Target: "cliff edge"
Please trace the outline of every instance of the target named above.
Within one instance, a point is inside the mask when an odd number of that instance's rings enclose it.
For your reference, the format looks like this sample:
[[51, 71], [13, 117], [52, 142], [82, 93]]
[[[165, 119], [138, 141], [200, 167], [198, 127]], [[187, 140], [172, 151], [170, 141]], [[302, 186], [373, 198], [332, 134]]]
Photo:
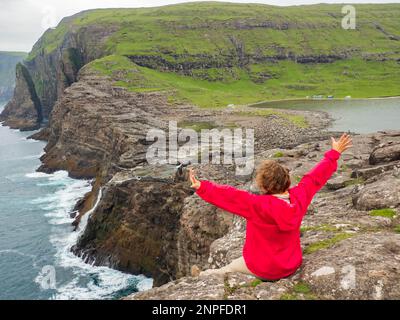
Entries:
[[[397, 285], [400, 278], [400, 132], [389, 132], [354, 137], [354, 148], [344, 154], [338, 171], [323, 190], [317, 194], [303, 222], [301, 229], [302, 234], [301, 241], [305, 258], [300, 269], [293, 276], [274, 282], [263, 282], [253, 277], [237, 273], [222, 275], [191, 277], [184, 277], [157, 288], [130, 295], [127, 299], [266, 299], [298, 300], [313, 299], [399, 299], [400, 291]], [[245, 223], [241, 218], [235, 217], [233, 225], [225, 236], [212, 242], [207, 268], [221, 267], [240, 256], [244, 237]], [[321, 141], [317, 143], [305, 144], [289, 150], [278, 149], [283, 155], [278, 161], [290, 168], [292, 176], [300, 176], [316, 161], [322, 156], [322, 152], [328, 148], [328, 141]], [[268, 158], [277, 150], [264, 152], [263, 157]], [[380, 161], [374, 161], [378, 154]]]
[[27, 53], [19, 52], [8, 52], [0, 51], [0, 102], [8, 101], [13, 95], [15, 84], [16, 65], [24, 59], [27, 55]]
[[[46, 123], [57, 101], [63, 94], [64, 90], [77, 80], [79, 70], [92, 61], [112, 55], [127, 58], [144, 70], [148, 79], [139, 86], [131, 86], [130, 81], [135, 80], [135, 74], [127, 75], [123, 85], [135, 91], [175, 88], [177, 93], [171, 96], [170, 100], [185, 101], [203, 107], [225, 107], [231, 104], [242, 105], [268, 100], [295, 98], [317, 95], [344, 97], [350, 95], [355, 98], [399, 95], [398, 71], [400, 58], [398, 49], [397, 20], [392, 17], [399, 14], [400, 8], [399, 4], [357, 5], [357, 30], [346, 30], [340, 27], [342, 5], [315, 5], [290, 8], [256, 4], [242, 4], [211, 2], [196, 2], [152, 8], [89, 10], [63, 19], [56, 28], [47, 30], [37, 42], [23, 63], [26, 73], [24, 77], [19, 76], [13, 100], [1, 117], [17, 128], [26, 129], [39, 126]], [[31, 95], [21, 101], [26, 87], [30, 87]], [[371, 51], [371, 42], [380, 43]], [[29, 107], [31, 98], [35, 104], [35, 108]]]

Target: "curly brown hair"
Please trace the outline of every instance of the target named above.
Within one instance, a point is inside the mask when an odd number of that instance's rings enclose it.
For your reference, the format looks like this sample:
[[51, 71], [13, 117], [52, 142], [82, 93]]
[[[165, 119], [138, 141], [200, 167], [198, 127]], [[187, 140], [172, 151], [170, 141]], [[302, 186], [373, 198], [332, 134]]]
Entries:
[[265, 160], [258, 166], [255, 179], [256, 183], [261, 192], [265, 194], [278, 194], [286, 192], [289, 188], [291, 183], [289, 172], [289, 170], [275, 161], [271, 160]]

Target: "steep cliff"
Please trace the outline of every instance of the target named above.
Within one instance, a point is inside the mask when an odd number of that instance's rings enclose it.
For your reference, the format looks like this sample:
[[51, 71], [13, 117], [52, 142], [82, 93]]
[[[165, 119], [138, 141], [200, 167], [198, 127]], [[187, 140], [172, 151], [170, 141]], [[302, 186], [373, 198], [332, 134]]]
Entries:
[[[189, 196], [193, 193], [188, 186], [187, 181], [175, 175], [175, 168], [161, 167], [159, 168], [136, 169], [118, 174], [103, 188], [103, 195], [101, 203], [93, 215], [84, 234], [72, 250], [87, 262], [97, 265], [106, 265], [121, 270], [137, 274], [143, 274], [152, 277], [156, 286], [190, 273], [191, 263], [204, 264], [208, 256], [210, 244], [216, 239], [222, 236], [228, 231], [232, 217], [226, 214], [216, 214], [216, 209], [209, 206], [200, 206], [196, 200]], [[188, 218], [192, 224], [188, 229], [187, 224]], [[196, 238], [190, 237], [196, 232]]]
[[112, 25], [106, 27], [93, 24], [86, 26], [76, 27], [73, 22], [75, 18], [80, 16], [80, 14], [72, 17], [63, 19], [57, 29], [47, 31], [34, 46], [31, 53], [24, 62], [34, 82], [36, 91], [41, 103], [44, 118], [48, 118], [52, 109], [58, 98], [60, 98], [64, 90], [77, 80], [77, 74], [81, 67], [93, 60], [100, 57], [105, 53], [104, 44], [107, 37], [115, 31]]
[[[161, 166], [150, 166], [146, 160], [146, 152], [149, 144], [146, 140], [146, 135], [150, 128], [167, 130], [169, 120], [177, 121], [182, 127], [189, 127], [204, 123], [216, 128], [230, 128], [240, 126], [256, 128], [255, 134], [260, 149], [282, 145], [282, 137], [286, 137], [285, 144], [292, 145], [305, 140], [312, 140], [321, 135], [319, 127], [324, 125], [323, 115], [307, 113], [304, 119], [295, 111], [287, 112], [268, 112], [263, 118], [253, 109], [219, 110], [212, 111], [189, 105], [168, 102], [169, 91], [155, 92], [130, 92], [119, 85], [127, 75], [115, 66], [108, 76], [103, 75], [98, 61], [93, 61], [80, 71], [77, 82], [70, 86], [55, 106], [50, 118], [49, 127], [38, 134], [48, 140], [40, 171], [50, 172], [61, 169], [67, 170], [74, 177], [95, 178], [92, 191], [75, 207], [79, 212], [74, 225], [92, 205], [101, 187], [102, 197], [98, 206], [89, 220], [87, 229], [72, 250], [88, 262], [100, 265], [108, 265], [118, 269], [134, 273], [143, 273], [154, 278], [156, 286], [190, 273], [191, 265], [206, 266], [211, 243], [225, 234], [232, 223], [232, 217], [217, 210], [200, 202], [189, 189], [184, 176], [176, 175], [176, 164]], [[233, 177], [233, 172], [222, 166], [206, 166], [203, 170], [213, 177]], [[135, 76], [141, 79], [141, 74], [138, 68]], [[301, 127], [294, 120], [303, 120]], [[104, 64], [110, 63], [109, 59], [103, 59]]]
[[15, 85], [16, 65], [24, 59], [27, 55], [26, 53], [18, 52], [0, 52], [0, 102], [7, 101], [12, 97]]
[[[46, 31], [36, 44], [24, 63], [31, 77], [41, 105], [43, 119], [47, 119], [54, 105], [65, 89], [76, 81], [77, 73], [82, 66], [98, 58], [110, 55], [127, 57], [144, 69], [160, 84], [177, 87], [177, 94], [172, 98], [188, 101], [197, 105], [222, 107], [231, 104], [245, 104], [270, 99], [301, 97], [314, 94], [361, 97], [398, 95], [399, 81], [397, 76], [399, 65], [398, 19], [393, 19], [400, 11], [400, 5], [357, 5], [357, 30], [344, 30], [341, 26], [341, 5], [300, 6], [287, 8], [253, 4], [210, 3], [192, 3], [153, 8], [92, 10], [63, 19], [57, 28]], [[20, 114], [23, 122], [23, 113], [15, 110], [14, 114]], [[372, 49], [371, 42], [380, 44]]]
[[19, 63], [16, 67], [16, 85], [13, 98], [7, 104], [0, 116], [0, 120], [4, 120], [4, 124], [12, 128], [24, 130], [34, 130], [39, 128], [42, 120], [42, 111], [40, 102], [36, 94], [36, 91], [32, 80], [29, 73], [23, 64]]
[[[2, 114], [2, 118], [6, 120], [16, 128], [29, 129], [39, 127], [42, 120], [47, 120], [58, 98], [60, 98], [64, 90], [77, 80], [77, 74], [81, 67], [104, 54], [104, 41], [114, 30], [112, 24], [106, 27], [93, 24], [77, 28], [73, 24], [73, 19], [79, 15], [63, 19], [57, 29], [48, 29], [34, 46], [31, 52], [23, 62], [25, 76], [22, 77], [17, 69], [17, 79], [14, 100], [6, 107], [7, 111]], [[35, 107], [26, 113], [27, 104], [20, 102], [26, 91], [25, 87], [30, 87], [31, 95], [35, 100]]]
[[165, 123], [158, 119], [166, 102], [166, 96], [156, 93], [132, 94], [122, 88], [114, 87], [108, 79], [92, 70], [88, 67], [83, 69], [80, 76], [80, 80], [67, 89], [61, 99], [57, 102], [51, 115], [49, 128], [46, 129], [48, 143], [45, 149], [46, 153], [41, 159], [43, 163], [39, 170], [46, 172], [51, 172], [55, 170], [67, 170], [72, 177], [85, 178], [95, 177], [98, 173], [99, 168], [111, 173], [124, 168], [130, 168], [145, 162], [146, 143], [144, 133], [152, 128], [165, 128]]

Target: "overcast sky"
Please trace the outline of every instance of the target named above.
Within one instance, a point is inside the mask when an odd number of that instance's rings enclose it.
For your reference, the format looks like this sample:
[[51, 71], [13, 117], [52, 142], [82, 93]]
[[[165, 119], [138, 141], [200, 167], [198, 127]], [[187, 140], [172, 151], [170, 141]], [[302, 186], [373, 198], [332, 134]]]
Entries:
[[[30, 51], [35, 42], [48, 27], [54, 27], [63, 17], [68, 16], [87, 9], [100, 8], [133, 7], [144, 7], [157, 6], [175, 3], [191, 2], [183, 0], [0, 0], [0, 51]], [[399, 4], [400, 0], [354, 0], [350, 1], [342, 0], [252, 0], [248, 1], [244, 0], [230, 0], [229, 2], [233, 2], [262, 3], [274, 5], [292, 5], [322, 3], [384, 3], [389, 2]]]

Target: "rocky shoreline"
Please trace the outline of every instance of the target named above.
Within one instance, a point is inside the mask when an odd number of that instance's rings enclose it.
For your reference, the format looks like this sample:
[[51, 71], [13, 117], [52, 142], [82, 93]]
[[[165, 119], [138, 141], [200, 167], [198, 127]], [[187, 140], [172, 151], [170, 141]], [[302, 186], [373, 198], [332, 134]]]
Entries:
[[[167, 130], [169, 121], [176, 121], [181, 128], [204, 129], [254, 128], [256, 162], [266, 158], [273, 158], [289, 167], [294, 184], [318, 160], [329, 146], [329, 137], [334, 134], [325, 130], [332, 120], [326, 113], [320, 112], [269, 109], [243, 106], [220, 109], [204, 109], [188, 104], [169, 103], [167, 92], [134, 93], [115, 85], [117, 79], [104, 76], [93, 70], [89, 64], [80, 70], [76, 82], [66, 89], [54, 107], [47, 126], [31, 138], [48, 141], [39, 171], [48, 172], [67, 170], [72, 177], [93, 179], [93, 190], [76, 204], [77, 215], [74, 224], [78, 225], [83, 215], [92, 208], [101, 188], [102, 196], [96, 209], [89, 218], [87, 228], [78, 242], [71, 250], [88, 263], [107, 266], [123, 271], [152, 277], [156, 288], [127, 297], [127, 299], [358, 299], [399, 298], [400, 294], [394, 285], [399, 276], [400, 244], [398, 229], [399, 198], [400, 132], [390, 132], [355, 136], [355, 148], [345, 155], [338, 171], [316, 198], [304, 222], [302, 241], [305, 254], [304, 265], [295, 275], [274, 283], [260, 283], [254, 278], [238, 274], [230, 274], [224, 277], [198, 278], [190, 276], [193, 265], [203, 269], [223, 266], [241, 254], [245, 225], [243, 220], [203, 202], [189, 188], [184, 170], [177, 170], [174, 164], [158, 166], [148, 165], [145, 155], [149, 144], [146, 140], [146, 133], [151, 129]], [[197, 169], [201, 178], [227, 183], [252, 190], [251, 176], [235, 177], [235, 165], [198, 164]], [[346, 282], [355, 274], [357, 291]]]
[[[400, 237], [394, 230], [399, 222], [397, 218], [400, 203], [398, 181], [400, 133], [393, 132], [355, 136], [355, 148], [345, 155], [338, 172], [317, 197], [304, 222], [302, 242], [306, 255], [302, 269], [290, 278], [272, 283], [259, 283], [253, 278], [237, 274], [203, 279], [189, 276], [194, 265], [202, 269], [222, 266], [241, 254], [244, 232], [244, 221], [203, 202], [188, 188], [184, 172], [177, 171], [175, 165], [155, 166], [147, 165], [144, 156], [147, 145], [143, 143], [147, 129], [154, 127], [165, 129], [170, 119], [188, 125], [210, 123], [217, 128], [247, 127], [255, 129], [256, 161], [271, 157], [289, 166], [294, 184], [322, 155], [323, 151], [327, 149], [331, 133], [323, 130], [332, 121], [323, 113], [295, 112], [262, 114], [253, 108], [229, 108], [222, 110], [201, 109], [188, 105], [169, 105], [163, 93], [135, 94], [114, 86], [110, 80], [84, 68], [79, 75], [79, 81], [68, 88], [52, 114], [49, 126], [35, 137], [49, 140], [40, 170], [47, 172], [62, 169], [68, 170], [73, 177], [95, 178], [92, 192], [76, 205], [80, 212], [76, 221], [93, 205], [100, 187], [103, 195], [97, 208], [90, 217], [86, 231], [72, 250], [87, 262], [137, 274], [141, 273], [154, 278], [154, 285], [159, 287], [143, 293], [134, 294], [126, 299], [196, 299], [217, 298], [248, 299], [371, 298], [396, 298], [398, 293], [393, 285], [398, 276]], [[198, 165], [197, 169], [201, 178], [237, 185], [252, 190], [251, 177], [237, 179], [234, 174], [234, 166]], [[343, 270], [354, 266], [357, 277], [357, 291], [341, 288]], [[306, 117], [307, 127], [298, 126], [289, 120], [288, 114]], [[370, 211], [376, 209], [392, 209], [394, 217], [372, 216]], [[377, 274], [376, 278], [361, 278], [362, 274]], [[305, 287], [305, 293], [299, 292], [297, 287]], [[328, 275], [315, 277], [315, 273]], [[382, 289], [375, 289], [383, 282]]]
[[[32, 137], [36, 139], [47, 140], [46, 152], [41, 159], [43, 165], [37, 170], [49, 173], [58, 170], [67, 170], [73, 178], [94, 178], [93, 190], [78, 203], [75, 209], [79, 211], [74, 224], [78, 224], [82, 216], [93, 206], [99, 190], [103, 189], [103, 196], [97, 208], [90, 218], [85, 232], [77, 244], [72, 250], [86, 261], [98, 265], [105, 265], [128, 272], [141, 273], [153, 277], [156, 286], [189, 274], [192, 265], [207, 266], [211, 242], [224, 236], [232, 225], [233, 217], [228, 213], [216, 214], [218, 210], [199, 201], [188, 187], [184, 176], [177, 173], [175, 165], [151, 166], [146, 163], [145, 154], [148, 144], [145, 140], [147, 130], [155, 128], [166, 130], [170, 120], [177, 121], [180, 126], [191, 128], [199, 124], [211, 128], [254, 128], [256, 152], [276, 147], [290, 147], [303, 142], [329, 137], [329, 133], [323, 133], [323, 129], [331, 120], [323, 113], [275, 111], [241, 107], [221, 110], [203, 109], [190, 105], [169, 104], [165, 93], [133, 93], [115, 86], [111, 80], [86, 67], [79, 73], [78, 81], [70, 86], [55, 106], [50, 118], [49, 126]], [[208, 165], [199, 165], [199, 169], [210, 178], [237, 184], [234, 174], [234, 166]], [[300, 126], [292, 120], [301, 118], [304, 122]]]
[[[400, 144], [400, 131], [354, 136], [354, 149], [346, 153], [340, 161], [338, 171], [323, 190], [318, 193], [302, 225], [302, 244], [304, 255], [303, 265], [295, 274], [285, 279], [273, 282], [262, 282], [253, 277], [235, 273], [219, 276], [184, 277], [157, 288], [131, 295], [127, 299], [288, 299], [399, 299], [400, 291], [397, 285], [400, 277]], [[282, 155], [277, 160], [291, 169], [291, 175], [295, 181], [307, 171], [321, 157], [323, 152], [329, 148], [329, 140], [323, 140], [299, 145], [292, 149], [271, 149], [258, 155], [258, 159], [268, 158], [280, 151]], [[240, 256], [244, 238], [245, 223], [242, 218], [234, 217], [232, 226], [226, 235], [212, 242], [207, 264], [201, 267], [212, 268], [220, 267]]]

